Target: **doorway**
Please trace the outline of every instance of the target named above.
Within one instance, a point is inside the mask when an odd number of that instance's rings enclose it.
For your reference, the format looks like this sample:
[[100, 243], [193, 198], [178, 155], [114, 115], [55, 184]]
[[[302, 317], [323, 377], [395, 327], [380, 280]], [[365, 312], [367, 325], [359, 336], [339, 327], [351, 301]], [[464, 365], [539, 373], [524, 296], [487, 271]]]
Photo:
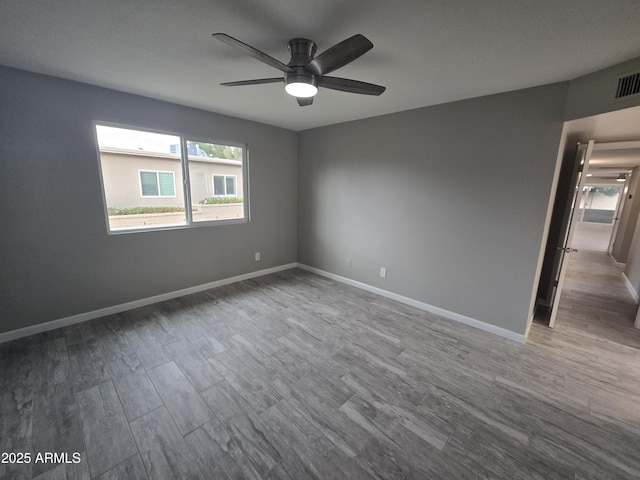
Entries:
[[[622, 195], [623, 185], [618, 185], [602, 183], [593, 183], [593, 174], [587, 173], [587, 183], [583, 188], [579, 203], [578, 220], [576, 224], [572, 247], [578, 250], [598, 251], [611, 253], [611, 249], [616, 240], [613, 238], [614, 228], [619, 217], [619, 209], [622, 205]], [[624, 172], [619, 174], [619, 178], [627, 178]]]
[[[598, 302], [611, 308], [606, 302], [607, 298], [624, 309], [617, 317], [625, 317], [624, 323], [632, 327], [637, 311], [637, 293], [640, 289], [640, 232], [635, 232], [640, 212], [640, 201], [636, 198], [638, 178], [640, 174], [640, 107], [633, 108], [564, 123], [563, 146], [564, 156], [558, 182], [558, 190], [545, 253], [544, 262], [553, 266], [553, 261], [559, 250], [565, 257], [569, 271], [568, 290], [564, 295], [557, 287], [559, 269], [550, 273], [543, 263], [536, 303], [535, 318], [537, 322], [549, 325], [550, 309], [555, 300], [566, 303], [565, 296], [571, 300], [570, 309], [564, 312], [571, 314], [579, 305], [575, 303], [580, 297], [587, 305], [590, 299], [598, 298]], [[588, 167], [584, 172], [576, 162], [575, 144], [585, 142], [590, 138], [595, 139], [595, 147]], [[568, 245], [564, 245], [571, 213], [575, 214], [573, 241]], [[616, 285], [610, 288], [596, 279], [600, 274]], [[577, 192], [576, 181], [583, 173], [585, 178]], [[631, 259], [636, 271], [628, 271], [627, 259]], [[580, 295], [576, 287], [587, 294]], [[597, 315], [602, 319], [607, 315]]]

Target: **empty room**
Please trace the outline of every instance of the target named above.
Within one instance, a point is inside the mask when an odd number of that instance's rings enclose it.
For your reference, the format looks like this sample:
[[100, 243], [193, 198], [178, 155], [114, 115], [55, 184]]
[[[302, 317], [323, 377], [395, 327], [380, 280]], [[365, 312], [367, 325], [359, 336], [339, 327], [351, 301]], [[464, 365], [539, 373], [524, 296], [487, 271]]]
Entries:
[[636, 0], [500, 1], [239, 1], [131, 2], [5, 0], [0, 5], [0, 205], [0, 479], [48, 479], [640, 479], [640, 314], [640, 5]]

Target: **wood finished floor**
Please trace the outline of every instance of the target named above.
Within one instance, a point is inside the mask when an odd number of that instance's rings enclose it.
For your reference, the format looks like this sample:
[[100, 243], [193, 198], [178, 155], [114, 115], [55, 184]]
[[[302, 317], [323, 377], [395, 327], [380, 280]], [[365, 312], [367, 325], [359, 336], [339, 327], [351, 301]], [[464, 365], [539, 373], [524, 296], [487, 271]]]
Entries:
[[[534, 324], [527, 345], [520, 345], [300, 270], [290, 270], [0, 345], [0, 452], [81, 452], [80, 464], [0, 465], [0, 478], [99, 479], [373, 479], [564, 479], [583, 480], [640, 478], [640, 336], [608, 316], [604, 300], [588, 292], [584, 309], [574, 302], [581, 274], [567, 291], [556, 331]], [[606, 338], [605, 329], [625, 334]]]
[[607, 224], [588, 222], [578, 222], [575, 226], [574, 236], [571, 247], [581, 251], [585, 250], [594, 251], [607, 251], [613, 228], [613, 224]]

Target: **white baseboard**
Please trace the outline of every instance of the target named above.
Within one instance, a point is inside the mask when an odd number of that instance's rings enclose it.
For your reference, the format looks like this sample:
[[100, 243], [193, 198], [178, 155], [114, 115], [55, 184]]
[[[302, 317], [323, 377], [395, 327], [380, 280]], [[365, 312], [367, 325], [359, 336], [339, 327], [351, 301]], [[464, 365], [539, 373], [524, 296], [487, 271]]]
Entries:
[[631, 283], [624, 272], [622, 274], [626, 287], [637, 305], [640, 301], [640, 296]]
[[150, 297], [129, 302], [46, 322], [6, 332], [0, 333], [0, 343], [6, 342], [31, 335], [75, 324], [113, 314], [183, 296], [261, 276], [297, 267], [297, 263], [290, 263], [228, 278]]
[[[521, 343], [525, 343], [526, 339], [524, 335], [428, 304], [376, 287], [299, 263], [291, 263], [215, 281], [150, 297], [46, 322], [7, 332], [0, 333], [0, 343], [6, 342], [20, 338], [118, 313], [140, 307], [214, 288], [273, 273], [297, 267], [317, 274], [382, 296], [463, 324]], [[628, 288], [631, 285], [624, 276]], [[637, 302], [637, 293], [635, 297]]]
[[427, 312], [435, 314], [450, 320], [465, 324], [519, 343], [526, 343], [526, 339], [525, 335], [521, 334], [453, 312], [434, 306], [376, 287], [344, 277], [312, 267], [298, 262], [297, 267], [311, 272], [382, 296], [408, 305]]
[[608, 254], [613, 263], [618, 266], [623, 266], [626, 264], [623, 262], [618, 262], [613, 256], [611, 252], [608, 252]]

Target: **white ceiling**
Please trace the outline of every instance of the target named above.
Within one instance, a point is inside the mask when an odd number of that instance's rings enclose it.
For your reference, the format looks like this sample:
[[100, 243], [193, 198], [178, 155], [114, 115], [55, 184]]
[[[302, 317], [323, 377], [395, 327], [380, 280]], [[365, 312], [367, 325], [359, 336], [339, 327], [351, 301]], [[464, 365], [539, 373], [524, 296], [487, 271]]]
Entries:
[[[640, 2], [636, 0], [455, 0], [406, 0], [399, 2], [384, 0], [139, 0], [1, 0], [0, 5], [0, 64], [103, 86], [297, 130], [570, 79], [640, 56]], [[332, 74], [387, 86], [387, 91], [380, 97], [361, 96], [322, 89], [311, 107], [301, 107], [277, 84], [232, 88], [219, 86], [220, 82], [277, 76], [279, 72], [211, 38], [211, 32], [225, 32], [287, 63], [287, 40], [302, 36], [316, 41], [319, 52], [358, 32], [366, 36], [374, 43], [374, 50]]]
[[595, 182], [600, 179], [614, 179], [621, 173], [626, 172], [630, 169], [640, 165], [640, 106], [592, 116], [566, 122], [564, 131], [583, 142], [593, 139], [596, 144], [589, 163], [589, 172], [593, 175], [589, 182]]
[[640, 165], [640, 148], [632, 148], [634, 149], [616, 150], [604, 150], [596, 152], [592, 155], [590, 162], [590, 170], [601, 169], [601, 170], [614, 168], [627, 169]]

